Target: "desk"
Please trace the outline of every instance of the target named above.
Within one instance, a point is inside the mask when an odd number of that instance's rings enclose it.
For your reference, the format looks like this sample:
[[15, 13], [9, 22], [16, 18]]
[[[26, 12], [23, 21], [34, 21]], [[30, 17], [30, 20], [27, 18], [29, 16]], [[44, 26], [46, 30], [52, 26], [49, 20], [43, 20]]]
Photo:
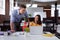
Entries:
[[0, 36], [0, 40], [26, 40], [25, 36], [21, 35], [19, 36]]
[[41, 35], [31, 35], [28, 33], [23, 34], [25, 35], [17, 35], [13, 36], [15, 35], [7, 36], [0, 36], [0, 40], [56, 40], [60, 40], [60, 39], [59, 39], [55, 36], [51, 37], [45, 37]]
[[30, 38], [32, 40], [60, 40], [58, 38], [54, 36], [55, 37], [45, 37], [41, 35], [31, 35]]

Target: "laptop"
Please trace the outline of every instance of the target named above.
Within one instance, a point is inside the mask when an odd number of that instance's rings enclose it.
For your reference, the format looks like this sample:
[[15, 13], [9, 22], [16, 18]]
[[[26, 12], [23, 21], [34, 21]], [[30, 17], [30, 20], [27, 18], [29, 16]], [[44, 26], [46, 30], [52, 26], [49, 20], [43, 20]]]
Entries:
[[28, 27], [30, 28], [30, 34], [33, 35], [42, 35], [43, 33], [43, 27], [41, 26], [32, 26]]

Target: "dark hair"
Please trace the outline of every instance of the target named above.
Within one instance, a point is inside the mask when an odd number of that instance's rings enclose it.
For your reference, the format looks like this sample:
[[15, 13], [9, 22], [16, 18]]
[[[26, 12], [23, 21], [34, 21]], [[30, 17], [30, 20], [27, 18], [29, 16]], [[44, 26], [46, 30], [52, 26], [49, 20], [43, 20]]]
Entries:
[[23, 4], [19, 5], [18, 3], [18, 6], [22, 8], [26, 8], [27, 7]]
[[42, 24], [41, 21], [41, 16], [39, 15], [35, 15], [39, 17], [38, 18], [37, 24], [41, 25]]

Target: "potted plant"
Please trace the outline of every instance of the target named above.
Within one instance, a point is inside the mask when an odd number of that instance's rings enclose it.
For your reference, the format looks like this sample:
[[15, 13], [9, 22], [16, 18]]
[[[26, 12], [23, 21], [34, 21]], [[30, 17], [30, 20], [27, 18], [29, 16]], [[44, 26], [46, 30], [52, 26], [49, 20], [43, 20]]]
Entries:
[[33, 16], [31, 15], [33, 14], [29, 14], [29, 17]]

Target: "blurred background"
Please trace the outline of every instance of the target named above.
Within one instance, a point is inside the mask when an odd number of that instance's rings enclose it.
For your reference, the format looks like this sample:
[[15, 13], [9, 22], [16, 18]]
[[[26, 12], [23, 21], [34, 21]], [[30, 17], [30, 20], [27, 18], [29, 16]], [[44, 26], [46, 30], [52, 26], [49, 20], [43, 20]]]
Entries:
[[[27, 8], [26, 10], [27, 10], [28, 13], [28, 15], [31, 15], [31, 17], [29, 17], [30, 18], [30, 21], [32, 19], [32, 21], [35, 15], [37, 14], [41, 15], [41, 21], [42, 21], [44, 28], [44, 30], [48, 31], [55, 30], [56, 31], [57, 30], [55, 26], [57, 22], [58, 22], [58, 26], [60, 28], [59, 25], [60, 24], [60, 0], [0, 0], [0, 27], [2, 31], [5, 31], [10, 29], [10, 25], [9, 24], [10, 24], [10, 15], [11, 15], [13, 9], [14, 10], [14, 9], [19, 9], [19, 7], [18, 7], [20, 4], [23, 4], [26, 5]], [[54, 18], [58, 18], [58, 21], [57, 21], [54, 23], [53, 19], [54, 20]], [[58, 12], [55, 12], [55, 10], [58, 10]], [[55, 14], [57, 14], [57, 16]], [[59, 28], [58, 30], [60, 30]], [[57, 20], [57, 19], [56, 20]], [[49, 26], [49, 27], [48, 27]], [[46, 27], [47, 27], [47, 28]], [[59, 31], [60, 32], [60, 31]]]

